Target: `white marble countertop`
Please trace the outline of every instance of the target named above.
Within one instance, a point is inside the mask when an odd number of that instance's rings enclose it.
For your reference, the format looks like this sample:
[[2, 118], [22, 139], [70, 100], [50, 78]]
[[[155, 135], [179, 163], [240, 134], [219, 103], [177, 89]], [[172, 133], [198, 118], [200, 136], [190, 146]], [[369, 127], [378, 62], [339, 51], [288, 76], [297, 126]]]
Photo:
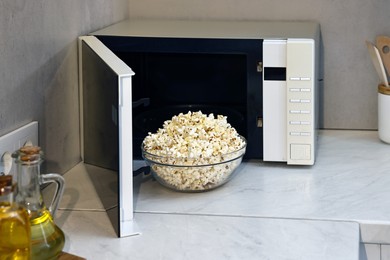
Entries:
[[381, 223], [390, 224], [390, 178], [390, 146], [377, 140], [376, 132], [348, 131], [326, 131], [321, 134], [317, 160], [314, 166], [290, 166], [280, 163], [265, 163], [258, 161], [252, 161], [241, 164], [234, 179], [222, 187], [213, 191], [197, 194], [182, 194], [163, 188], [155, 181], [149, 181], [142, 184], [135, 207], [137, 212], [151, 212], [205, 214], [244, 216], [294, 218], [303, 219], [351, 220], [363, 223]]
[[136, 213], [135, 217], [142, 234], [118, 239], [105, 212], [68, 211], [60, 211], [57, 222], [66, 233], [66, 243], [64, 251], [90, 259], [129, 259], [146, 260], [157, 259], [178, 260], [203, 259], [207, 260], [232, 259], [305, 260], [359, 260], [359, 228], [357, 223], [351, 222], [323, 221], [304, 221], [284, 219], [212, 216], [177, 214], [164, 214]]
[[[67, 188], [58, 213], [57, 221], [64, 230], [68, 237], [65, 251], [87, 257], [96, 255], [102, 247], [106, 249], [106, 256], [113, 256], [125, 259], [135, 254], [137, 259], [196, 259], [191, 256], [198, 255], [206, 259], [249, 259], [245, 255], [259, 259], [358, 259], [359, 236], [361, 241], [371, 243], [390, 243], [390, 162], [390, 146], [378, 140], [377, 131], [352, 131], [322, 130], [319, 136], [319, 147], [315, 166], [288, 166], [282, 163], [266, 163], [259, 161], [244, 162], [233, 179], [222, 187], [209, 192], [193, 194], [179, 193], [166, 189], [150, 178], [135, 186], [135, 219], [142, 233], [140, 236], [117, 239], [104, 210], [116, 207], [115, 173], [92, 169], [93, 175], [87, 171], [84, 165], [79, 165], [64, 175], [67, 182]], [[102, 191], [105, 195], [103, 200], [99, 200], [96, 190]], [[91, 247], [90, 251], [84, 248], [87, 243]], [[152, 252], [149, 247], [161, 249]], [[210, 258], [203, 255], [210, 252]], [[86, 239], [86, 243], [76, 242]], [[229, 249], [233, 245], [237, 250]]]

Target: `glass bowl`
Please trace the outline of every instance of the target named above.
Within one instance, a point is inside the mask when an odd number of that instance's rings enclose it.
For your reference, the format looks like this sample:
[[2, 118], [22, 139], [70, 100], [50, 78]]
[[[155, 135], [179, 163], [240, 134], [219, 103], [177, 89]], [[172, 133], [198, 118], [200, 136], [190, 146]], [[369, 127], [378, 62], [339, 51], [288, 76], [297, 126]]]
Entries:
[[183, 192], [200, 192], [212, 190], [228, 182], [234, 175], [235, 171], [241, 162], [246, 150], [246, 141], [244, 137], [240, 136], [243, 141], [244, 145], [236, 151], [207, 158], [194, 158], [182, 157], [178, 158], [156, 155], [145, 151], [143, 143], [141, 147], [143, 158], [150, 167], [152, 174], [157, 181], [164, 186], [173, 190]]

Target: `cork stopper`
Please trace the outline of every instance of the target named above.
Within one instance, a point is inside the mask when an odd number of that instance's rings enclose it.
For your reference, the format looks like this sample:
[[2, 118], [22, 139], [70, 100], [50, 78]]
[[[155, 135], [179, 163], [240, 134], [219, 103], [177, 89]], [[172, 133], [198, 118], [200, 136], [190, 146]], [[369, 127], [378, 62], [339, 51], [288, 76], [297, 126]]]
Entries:
[[20, 153], [20, 160], [23, 161], [34, 161], [38, 159], [39, 159], [40, 155], [41, 148], [37, 146], [24, 146], [19, 149]]
[[42, 156], [41, 148], [37, 146], [23, 146], [25, 147], [21, 147], [20, 149], [13, 153], [12, 157], [16, 159], [18, 161], [24, 164], [35, 163], [40, 161]]
[[12, 175], [1, 175], [0, 178], [0, 195], [5, 195], [11, 193], [13, 189], [12, 179]]

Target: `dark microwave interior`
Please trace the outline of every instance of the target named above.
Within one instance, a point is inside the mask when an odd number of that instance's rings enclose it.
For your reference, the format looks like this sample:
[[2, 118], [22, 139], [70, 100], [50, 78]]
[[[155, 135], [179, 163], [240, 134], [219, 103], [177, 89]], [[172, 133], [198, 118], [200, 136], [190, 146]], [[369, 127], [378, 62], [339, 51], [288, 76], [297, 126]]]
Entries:
[[163, 122], [180, 113], [200, 111], [205, 114], [224, 115], [230, 124], [237, 129], [238, 133], [245, 137], [248, 143], [247, 147], [246, 158], [262, 158], [262, 129], [257, 126], [257, 119], [262, 117], [262, 74], [257, 69], [257, 65], [262, 59], [262, 44], [261, 40], [169, 38], [98, 36], [96, 36], [136, 73], [132, 78], [133, 124], [133, 154], [135, 159], [141, 159], [141, 144], [146, 135], [150, 132], [155, 132], [162, 126]]

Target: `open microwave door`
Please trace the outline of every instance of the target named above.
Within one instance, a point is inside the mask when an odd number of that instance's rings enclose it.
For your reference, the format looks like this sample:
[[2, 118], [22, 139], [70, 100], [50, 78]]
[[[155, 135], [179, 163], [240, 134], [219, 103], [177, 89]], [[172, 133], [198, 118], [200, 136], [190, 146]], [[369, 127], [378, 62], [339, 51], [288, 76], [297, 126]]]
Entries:
[[[79, 60], [81, 119], [81, 133], [82, 143], [81, 147], [83, 159], [92, 182], [111, 221], [119, 237], [129, 236], [139, 234], [134, 221], [133, 204], [133, 179], [132, 124], [132, 77], [134, 73], [129, 67], [101, 42], [95, 36], [84, 36], [79, 38]], [[109, 199], [111, 193], [113, 198]]]

